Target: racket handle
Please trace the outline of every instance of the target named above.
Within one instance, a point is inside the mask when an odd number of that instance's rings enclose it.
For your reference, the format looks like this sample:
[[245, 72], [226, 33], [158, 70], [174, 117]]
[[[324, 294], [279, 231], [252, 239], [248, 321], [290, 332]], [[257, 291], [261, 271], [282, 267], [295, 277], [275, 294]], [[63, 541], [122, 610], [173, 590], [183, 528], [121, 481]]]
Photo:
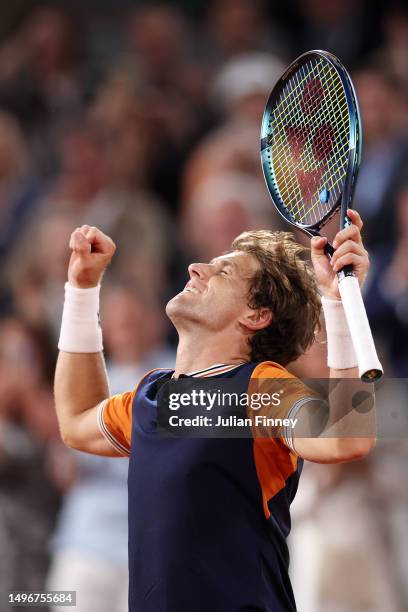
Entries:
[[[339, 274], [339, 281], [345, 276], [354, 276], [353, 266], [348, 264], [348, 265], [343, 266]], [[331, 260], [333, 255], [334, 255], [335, 250], [332, 245], [328, 242], [327, 242], [324, 248], [324, 250], [329, 259], [330, 260]]]
[[358, 280], [355, 276], [345, 275], [339, 272], [339, 290], [358, 362], [359, 376], [363, 382], [372, 382], [380, 378], [383, 373], [383, 368], [378, 358], [366, 312], [359, 285]]

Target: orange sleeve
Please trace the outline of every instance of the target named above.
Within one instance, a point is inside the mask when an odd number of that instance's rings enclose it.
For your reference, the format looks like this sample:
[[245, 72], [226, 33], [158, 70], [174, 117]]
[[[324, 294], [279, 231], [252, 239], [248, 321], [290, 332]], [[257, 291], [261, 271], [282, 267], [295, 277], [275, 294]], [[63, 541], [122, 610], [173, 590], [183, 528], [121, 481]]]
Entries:
[[[273, 362], [261, 362], [254, 370], [252, 374], [249, 389], [250, 398], [259, 397], [263, 394], [271, 398], [271, 402], [263, 404], [254, 411], [257, 414], [278, 419], [286, 419], [289, 415], [296, 404], [303, 399], [317, 398], [321, 399], [317, 393], [292, 374], [282, 366]], [[270, 436], [278, 437], [281, 435], [278, 429], [272, 428], [269, 432]]]
[[286, 418], [295, 402], [300, 399], [307, 396], [311, 397], [316, 395], [316, 393], [281, 365], [273, 362], [262, 362], [254, 369], [251, 378], [249, 391], [252, 397], [254, 393], [262, 394], [263, 392], [273, 399], [270, 404], [263, 405], [259, 410], [259, 414], [264, 414], [268, 413], [269, 416], [277, 418]]
[[98, 410], [98, 423], [101, 431], [105, 437], [116, 450], [127, 457], [130, 453], [131, 443], [132, 417], [132, 406], [134, 397], [136, 392], [136, 388], [131, 392], [127, 392], [113, 396], [101, 403]]

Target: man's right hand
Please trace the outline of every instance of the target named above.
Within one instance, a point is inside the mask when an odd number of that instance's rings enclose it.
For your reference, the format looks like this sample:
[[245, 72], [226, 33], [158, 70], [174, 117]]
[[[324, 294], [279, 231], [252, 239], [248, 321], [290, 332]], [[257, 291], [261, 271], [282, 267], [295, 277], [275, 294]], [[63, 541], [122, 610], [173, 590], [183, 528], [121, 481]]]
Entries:
[[[110, 396], [109, 387], [103, 353], [101, 346], [101, 328], [98, 321], [99, 291], [97, 287], [107, 266], [110, 262], [116, 248], [111, 238], [96, 228], [83, 225], [72, 233], [70, 241], [71, 255], [68, 272], [68, 279], [70, 284], [80, 289], [96, 288], [87, 292], [76, 291], [69, 287], [65, 294], [65, 301], [54, 387], [55, 404], [61, 436], [68, 446], [81, 451], [104, 456], [123, 456], [123, 452], [112, 446], [101, 430], [99, 424], [99, 410], [102, 402]], [[64, 344], [69, 348], [61, 348], [61, 337]], [[75, 334], [77, 338], [76, 342], [71, 342]]]
[[94, 287], [99, 284], [106, 268], [110, 262], [115, 252], [116, 247], [112, 239], [95, 227], [84, 225], [72, 232], [69, 245], [72, 251], [68, 269], [68, 279], [72, 286], [83, 288], [87, 288]]

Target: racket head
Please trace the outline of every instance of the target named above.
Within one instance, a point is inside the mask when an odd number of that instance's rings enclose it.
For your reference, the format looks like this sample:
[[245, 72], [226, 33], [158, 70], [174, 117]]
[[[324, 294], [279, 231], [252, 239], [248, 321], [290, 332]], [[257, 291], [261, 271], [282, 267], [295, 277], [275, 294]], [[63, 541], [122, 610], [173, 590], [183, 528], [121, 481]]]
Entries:
[[326, 51], [314, 50], [303, 54], [290, 64], [271, 92], [263, 115], [261, 131], [261, 157], [263, 171], [268, 190], [277, 209], [283, 218], [309, 235], [316, 235], [329, 219], [342, 207], [341, 225], [347, 225], [346, 209], [350, 207], [360, 165], [362, 140], [360, 112], [352, 81], [346, 69], [336, 57]]

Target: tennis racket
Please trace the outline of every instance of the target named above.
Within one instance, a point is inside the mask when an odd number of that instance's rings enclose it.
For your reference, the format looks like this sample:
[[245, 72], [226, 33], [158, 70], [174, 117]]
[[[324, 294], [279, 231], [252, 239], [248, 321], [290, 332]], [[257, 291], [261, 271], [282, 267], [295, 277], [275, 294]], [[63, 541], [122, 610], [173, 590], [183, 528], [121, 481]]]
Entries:
[[[272, 90], [264, 112], [261, 131], [261, 158], [264, 175], [269, 192], [278, 211], [285, 220], [309, 236], [319, 236], [322, 228], [334, 214], [340, 211], [340, 229], [348, 226], [350, 222], [346, 214], [351, 205], [360, 163], [362, 139], [360, 114], [352, 82], [345, 68], [337, 58], [328, 52], [318, 50], [304, 53], [291, 64]], [[371, 382], [381, 377], [383, 370], [378, 358], [357, 279], [354, 274], [351, 266], [346, 266], [338, 273], [339, 289], [357, 358], [360, 378], [366, 382]], [[325, 249], [329, 259], [334, 252], [333, 246], [328, 243]]]

